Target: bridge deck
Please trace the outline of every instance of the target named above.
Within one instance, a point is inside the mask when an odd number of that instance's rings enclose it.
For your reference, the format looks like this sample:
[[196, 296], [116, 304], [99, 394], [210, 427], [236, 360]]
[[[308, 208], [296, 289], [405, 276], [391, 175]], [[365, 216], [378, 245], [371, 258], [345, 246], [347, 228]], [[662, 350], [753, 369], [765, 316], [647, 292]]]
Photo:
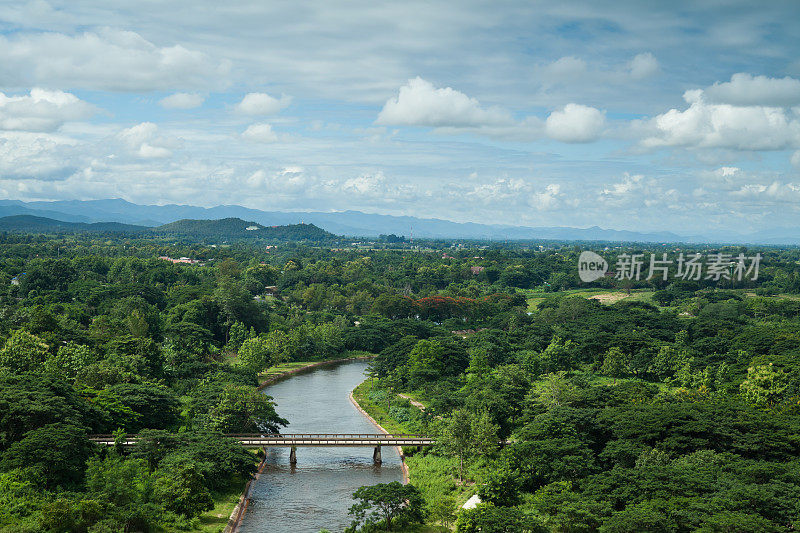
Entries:
[[[283, 434], [275, 435], [253, 434], [228, 434], [227, 437], [237, 439], [244, 447], [364, 447], [387, 446], [429, 446], [435, 444], [435, 440], [429, 437], [420, 435], [355, 434]], [[98, 444], [113, 445], [116, 439], [111, 435], [93, 435], [89, 438]], [[139, 440], [138, 435], [129, 435], [120, 443], [124, 446], [134, 446]]]

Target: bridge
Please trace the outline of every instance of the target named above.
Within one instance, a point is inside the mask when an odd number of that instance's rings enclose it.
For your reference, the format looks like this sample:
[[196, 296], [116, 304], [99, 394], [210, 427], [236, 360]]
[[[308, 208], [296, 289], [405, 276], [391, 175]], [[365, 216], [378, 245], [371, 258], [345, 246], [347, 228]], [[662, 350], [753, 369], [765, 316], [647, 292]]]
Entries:
[[[381, 463], [381, 446], [412, 446], [421, 447], [435, 445], [435, 439], [422, 435], [394, 434], [226, 434], [225, 436], [239, 441], [245, 448], [290, 447], [290, 464], [296, 464], [296, 447], [374, 447], [373, 460], [377, 463]], [[102, 445], [113, 445], [118, 444], [124, 447], [130, 447], [136, 445], [141, 438], [137, 435], [127, 435], [117, 443], [113, 435], [105, 435], [91, 435], [89, 440]]]

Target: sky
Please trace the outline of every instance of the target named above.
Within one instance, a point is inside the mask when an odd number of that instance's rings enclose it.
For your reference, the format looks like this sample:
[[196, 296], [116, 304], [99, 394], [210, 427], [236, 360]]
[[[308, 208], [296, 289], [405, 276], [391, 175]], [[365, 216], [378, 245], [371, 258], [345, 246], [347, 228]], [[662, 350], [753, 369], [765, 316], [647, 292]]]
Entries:
[[173, 0], [169, 2], [59, 1], [0, 1], [0, 198], [24, 200], [121, 199], [143, 204], [238, 205], [265, 210], [350, 211], [533, 226], [601, 227], [642, 231], [666, 230], [686, 234], [723, 230], [744, 232], [800, 225], [800, 1], [523, 1], [424, 1], [216, 2]]

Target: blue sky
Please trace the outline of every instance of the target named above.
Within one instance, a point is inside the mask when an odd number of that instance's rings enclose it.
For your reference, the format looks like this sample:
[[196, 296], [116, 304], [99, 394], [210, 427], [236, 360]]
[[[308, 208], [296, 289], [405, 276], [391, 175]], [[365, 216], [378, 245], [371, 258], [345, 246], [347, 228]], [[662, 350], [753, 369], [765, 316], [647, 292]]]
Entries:
[[40, 0], [0, 4], [0, 197], [25, 200], [124, 198], [137, 203], [236, 204], [267, 210], [356, 210], [477, 222], [673, 231], [682, 233], [798, 226], [800, 215], [800, 2], [787, 2], [641, 2], [244, 2], [220, 3], [187, 1], [129, 3]]

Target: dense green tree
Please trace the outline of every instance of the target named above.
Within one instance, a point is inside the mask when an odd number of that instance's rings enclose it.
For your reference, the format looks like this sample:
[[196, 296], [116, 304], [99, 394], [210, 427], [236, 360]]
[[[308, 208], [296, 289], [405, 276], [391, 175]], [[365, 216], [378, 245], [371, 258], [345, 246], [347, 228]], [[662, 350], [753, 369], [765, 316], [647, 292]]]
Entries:
[[775, 368], [771, 363], [767, 365], [758, 365], [748, 368], [747, 373], [747, 377], [740, 386], [742, 394], [746, 401], [758, 408], [772, 408], [784, 401], [784, 393], [787, 388], [785, 373]]
[[100, 430], [104, 423], [102, 410], [97, 409], [80, 396], [67, 383], [49, 376], [32, 374], [6, 375], [0, 374], [0, 450], [6, 449], [12, 444], [22, 439], [27, 432], [51, 424], [63, 424], [69, 426], [87, 426], [94, 431]]
[[131, 531], [149, 531], [159, 519], [158, 505], [152, 501], [153, 487], [153, 477], [143, 460], [123, 458], [115, 455], [109, 455], [102, 459], [96, 457], [89, 461], [86, 472], [86, 486], [95, 499], [105, 503], [108, 514], [105, 523], [106, 530]]
[[0, 466], [3, 470], [8, 470], [25, 468], [30, 469], [41, 479], [44, 488], [51, 489], [59, 487], [75, 487], [83, 478], [84, 467], [91, 450], [91, 444], [87, 437], [85, 429], [65, 424], [49, 424], [27, 432], [22, 439], [11, 445], [3, 454]]
[[236, 321], [231, 326], [229, 330], [228, 339], [226, 344], [226, 348], [232, 351], [237, 352], [248, 337], [246, 328], [242, 322]]
[[518, 505], [521, 501], [521, 490], [520, 481], [516, 472], [507, 467], [501, 467], [499, 468], [490, 470], [485, 483], [478, 489], [478, 494], [482, 502], [490, 503], [496, 506], [508, 507]]
[[80, 371], [87, 366], [95, 361], [95, 356], [88, 346], [77, 344], [71, 341], [66, 344], [59, 347], [56, 354], [48, 356], [44, 366], [47, 371], [57, 374], [66, 379], [71, 381], [75, 379]]
[[121, 383], [110, 386], [98, 393], [99, 398], [110, 403], [117, 401], [138, 415], [132, 422], [134, 426], [123, 428], [130, 432], [135, 432], [143, 428], [160, 429], [175, 428], [179, 421], [179, 401], [173, 392], [167, 387], [153, 383]]
[[461, 533], [542, 533], [547, 530], [535, 519], [526, 515], [516, 508], [502, 507], [496, 507], [490, 504], [480, 504], [474, 508], [462, 511], [459, 515], [456, 525], [456, 532]]
[[166, 460], [161, 462], [155, 476], [154, 489], [154, 498], [162, 504], [167, 510], [186, 517], [194, 517], [205, 511], [213, 509], [214, 503], [211, 495], [205, 485], [201, 470], [195, 463], [182, 461], [179, 457], [173, 456], [172, 460]]
[[361, 487], [353, 493], [353, 499], [358, 501], [350, 509], [349, 513], [354, 516], [353, 529], [362, 524], [373, 524], [379, 521], [383, 522], [387, 531], [392, 531], [393, 521], [408, 524], [420, 522], [424, 519], [424, 501], [418, 489], [410, 484], [404, 485], [396, 481], [394, 482]]
[[4, 367], [12, 371], [17, 372], [33, 371], [39, 369], [46, 359], [49, 352], [49, 347], [42, 339], [23, 330], [17, 330], [11, 334], [0, 351], [0, 367]]
[[473, 415], [467, 411], [463, 410], [458, 410], [453, 412], [447, 420], [439, 436], [438, 443], [448, 452], [458, 458], [458, 466], [459, 480], [463, 482], [463, 470], [465, 458], [474, 453], [473, 424]]
[[604, 375], [612, 377], [623, 377], [629, 374], [630, 363], [630, 359], [624, 354], [620, 348], [616, 347], [612, 347], [605, 353], [600, 371]]
[[272, 364], [270, 345], [266, 338], [259, 337], [244, 339], [238, 351], [238, 363], [244, 367], [256, 373], [265, 369]]
[[206, 424], [209, 429], [227, 433], [277, 433], [281, 426], [287, 425], [288, 421], [277, 415], [272, 398], [252, 388], [244, 386], [233, 386], [226, 389], [219, 398], [218, 403], [209, 411]]

